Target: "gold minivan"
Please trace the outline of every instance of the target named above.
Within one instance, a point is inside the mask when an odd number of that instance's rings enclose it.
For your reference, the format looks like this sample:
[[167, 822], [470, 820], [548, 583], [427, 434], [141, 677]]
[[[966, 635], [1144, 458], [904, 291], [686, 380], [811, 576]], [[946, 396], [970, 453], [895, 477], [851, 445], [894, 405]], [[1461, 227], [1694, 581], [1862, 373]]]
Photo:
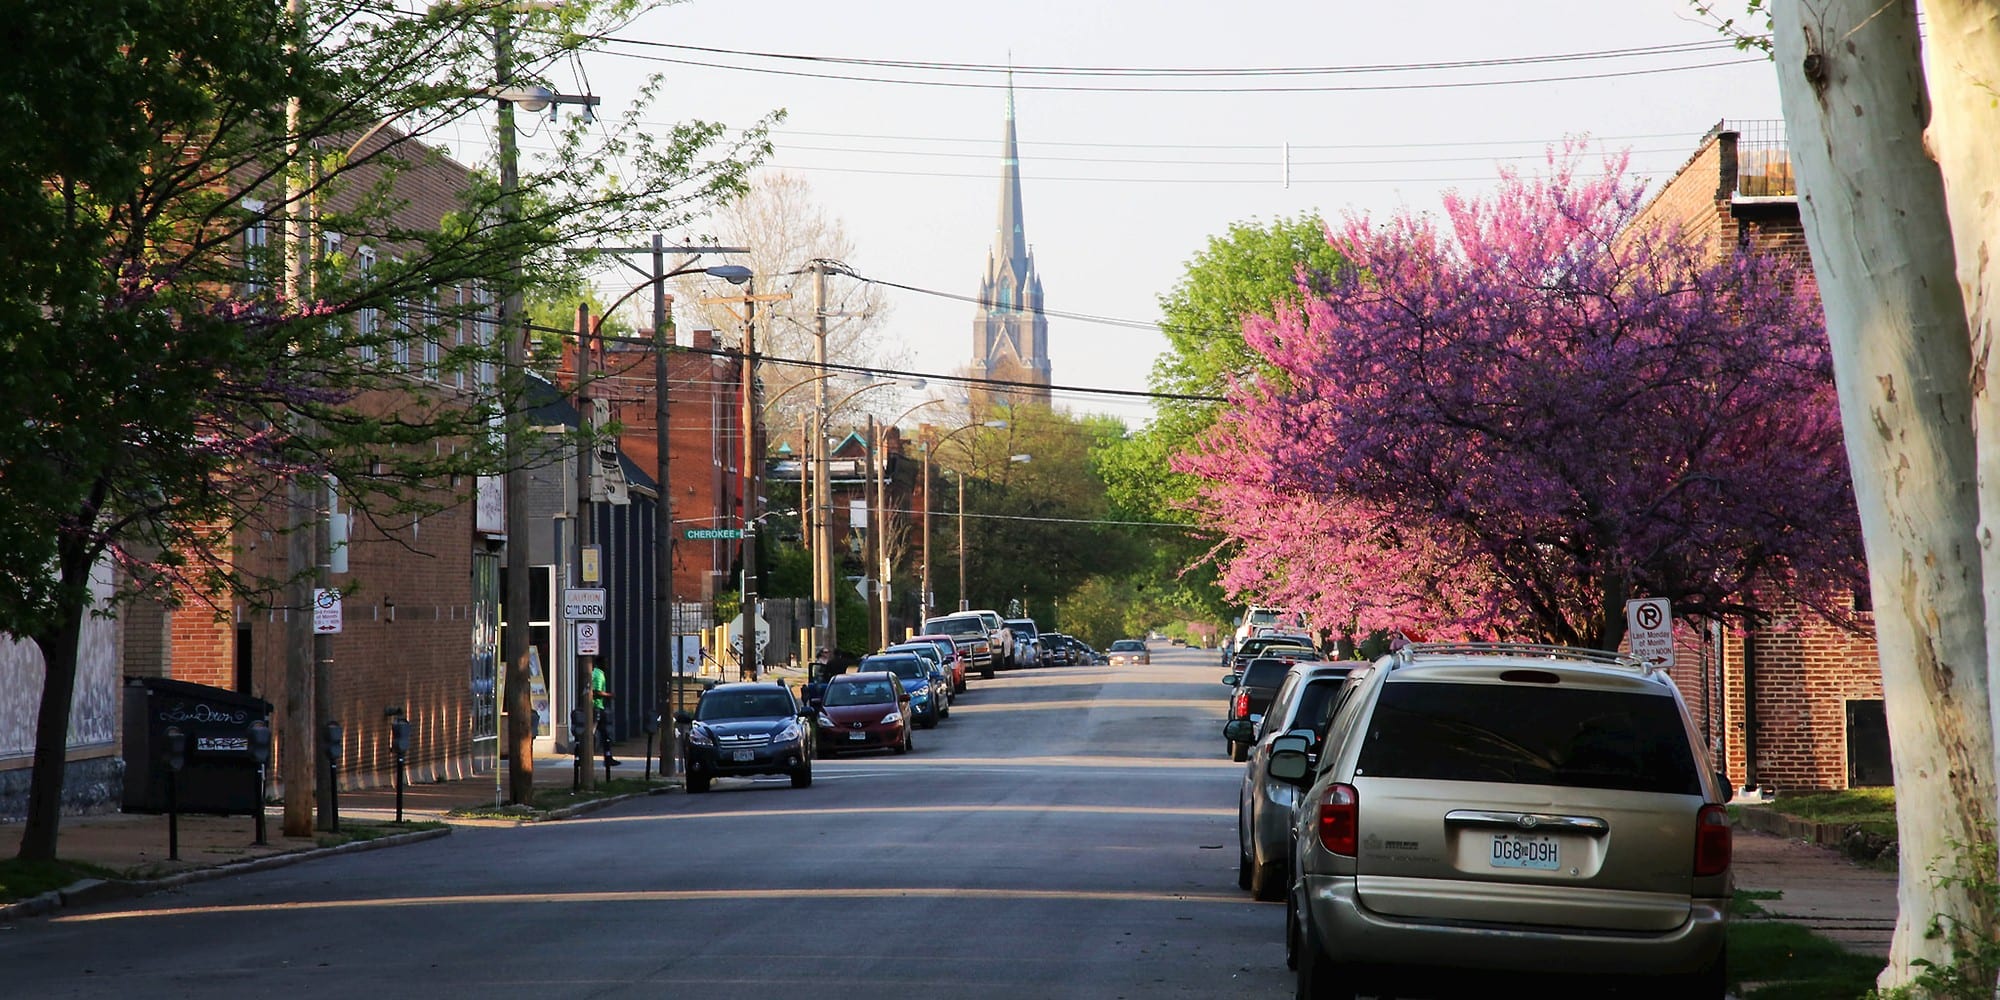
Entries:
[[1521, 644], [1414, 643], [1352, 675], [1318, 749], [1301, 737], [1282, 737], [1272, 748], [1269, 773], [1303, 788], [1295, 813], [1286, 945], [1302, 997], [1349, 997], [1414, 990], [1417, 977], [1552, 972], [1602, 978], [1646, 995], [1720, 1000], [1725, 994], [1725, 938], [1732, 844], [1723, 779], [1707, 770], [1699, 738], [1672, 679], [1634, 658], [1604, 651]]

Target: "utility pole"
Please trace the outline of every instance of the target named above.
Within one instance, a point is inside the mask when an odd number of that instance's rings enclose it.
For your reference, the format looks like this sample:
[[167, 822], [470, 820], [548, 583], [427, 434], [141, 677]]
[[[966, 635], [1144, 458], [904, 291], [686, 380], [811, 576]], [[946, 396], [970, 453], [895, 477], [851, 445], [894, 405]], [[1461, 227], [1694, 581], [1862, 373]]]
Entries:
[[862, 481], [863, 503], [871, 509], [865, 523], [862, 538], [862, 586], [866, 592], [864, 603], [869, 622], [870, 648], [879, 649], [888, 644], [886, 628], [878, 629], [879, 616], [877, 610], [881, 597], [881, 580], [876, 559], [879, 536], [882, 530], [881, 511], [878, 505], [874, 479], [879, 470], [878, 460], [880, 444], [875, 414], [868, 414], [866, 438], [865, 471]]
[[891, 577], [892, 569], [889, 558], [888, 488], [887, 480], [888, 456], [883, 440], [886, 436], [886, 429], [874, 429], [875, 420], [871, 413], [871, 428], [874, 445], [876, 472], [876, 516], [872, 522], [876, 539], [875, 558], [878, 584], [877, 607], [882, 647], [894, 643], [890, 630]]
[[828, 469], [827, 434], [830, 417], [827, 408], [827, 334], [825, 296], [826, 264], [821, 260], [814, 260], [811, 266], [814, 278], [815, 358], [817, 372], [821, 375], [815, 386], [818, 427], [812, 445], [819, 459], [815, 462], [814, 500], [819, 507], [815, 541], [817, 592], [820, 603], [818, 613], [824, 614], [824, 626], [816, 634], [815, 650], [837, 651], [837, 616], [835, 612], [836, 595], [834, 590], [835, 564], [832, 548], [830, 488]]
[[965, 527], [965, 469], [958, 471], [958, 540], [958, 611], [970, 610], [966, 592], [966, 550]]
[[[583, 587], [583, 553], [586, 545], [595, 542], [592, 488], [596, 425], [589, 383], [596, 370], [589, 303], [580, 303], [577, 310], [576, 325], [578, 347], [575, 372], [577, 404], [581, 434], [576, 456], [576, 493], [577, 515], [574, 537], [573, 586]], [[579, 642], [575, 662], [580, 699], [577, 703], [582, 710], [583, 730], [581, 734], [572, 733], [572, 739], [581, 739], [583, 748], [581, 774], [584, 789], [595, 789], [595, 769], [591, 765], [597, 755], [599, 734], [597, 725], [592, 671], [596, 663], [596, 655], [582, 653]]]
[[655, 232], [651, 241], [651, 277], [653, 292], [653, 330], [655, 353], [655, 405], [656, 481], [659, 489], [655, 536], [655, 581], [656, 627], [661, 648], [658, 662], [667, 668], [668, 703], [664, 720], [675, 735], [671, 751], [664, 755], [672, 762], [666, 766], [668, 775], [682, 774], [678, 724], [674, 718], [680, 703], [679, 681], [680, 671], [674, 615], [673, 570], [674, 519], [670, 472], [669, 417], [669, 354], [675, 338], [668, 322], [671, 297], [665, 289], [665, 248], [663, 235]]
[[754, 325], [756, 298], [754, 276], [746, 279], [743, 342], [740, 431], [742, 435], [741, 505], [743, 534], [740, 547], [743, 581], [740, 594], [743, 624], [740, 641], [739, 674], [743, 663], [750, 665], [752, 679], [761, 679], [763, 663], [759, 635], [757, 560], [759, 543], [757, 533], [757, 477], [760, 454], [758, 446], [758, 424], [759, 408], [756, 401], [755, 378], [756, 355]]
[[[529, 659], [531, 609], [528, 490], [528, 475], [522, 429], [510, 429], [505, 441], [506, 583], [503, 598], [505, 618], [504, 641], [506, 708], [508, 717], [509, 799], [515, 803], [529, 803], [533, 793], [533, 755], [539, 720], [534, 717]], [[498, 334], [504, 341], [506, 370], [517, 385], [524, 379], [526, 363], [525, 332], [520, 326], [523, 303], [519, 286], [523, 268], [517, 252], [507, 264], [508, 286], [497, 316]], [[498, 106], [498, 155], [500, 207], [505, 225], [518, 222], [518, 142], [512, 101], [501, 99]], [[504, 4], [495, 15], [495, 78], [504, 87], [512, 80], [512, 14]]]
[[919, 620], [929, 618], [933, 605], [933, 584], [931, 570], [931, 521], [932, 499], [931, 474], [931, 442], [927, 440], [922, 443], [923, 454], [922, 463], [922, 485], [923, 489], [921, 538], [922, 554], [921, 594], [919, 600]]
[[[319, 558], [323, 477], [294, 474], [289, 482], [287, 553], [291, 611], [286, 624], [285, 708], [279, 743], [284, 794], [282, 828], [285, 836], [310, 837], [314, 826], [316, 776], [325, 773], [314, 725], [317, 663], [324, 657], [330, 661], [330, 637], [317, 635], [313, 623], [316, 587], [326, 585]], [[283, 292], [287, 309], [295, 314], [310, 293], [309, 179], [302, 159], [307, 152], [299, 137], [303, 129], [301, 97], [293, 93], [286, 100], [285, 267]], [[304, 0], [287, 0], [286, 9], [294, 31], [286, 46], [297, 51], [297, 31], [305, 16]], [[300, 416], [293, 433], [302, 440], [316, 433], [313, 421]]]

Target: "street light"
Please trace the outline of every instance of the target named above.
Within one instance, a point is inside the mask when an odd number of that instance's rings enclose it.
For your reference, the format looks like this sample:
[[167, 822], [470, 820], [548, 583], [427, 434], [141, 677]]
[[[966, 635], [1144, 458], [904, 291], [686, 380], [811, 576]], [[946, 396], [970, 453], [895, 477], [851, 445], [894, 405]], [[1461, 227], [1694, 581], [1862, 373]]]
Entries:
[[[654, 290], [655, 424], [657, 502], [655, 540], [656, 631], [668, 669], [668, 713], [678, 712], [680, 703], [679, 690], [681, 667], [678, 656], [672, 569], [673, 519], [669, 453], [669, 374], [668, 353], [673, 345], [668, 330], [666, 279], [698, 271], [739, 284], [751, 278], [751, 270], [740, 265], [721, 265], [705, 268], [695, 267], [693, 258], [671, 271], [663, 269], [665, 249], [661, 235], [655, 234], [652, 241], [653, 273], [646, 285]], [[682, 766], [677, 737], [669, 773], [680, 775]]]
[[[1004, 429], [1010, 425], [1003, 418], [958, 427], [925, 446], [923, 476], [925, 489], [923, 533], [923, 597], [921, 603], [924, 617], [928, 617], [933, 609], [933, 588], [931, 571], [930, 514], [932, 507], [930, 491], [930, 463], [933, 452], [958, 434], [978, 428]], [[959, 508], [958, 529], [960, 610], [966, 610], [968, 606], [964, 597], [965, 584], [964, 563], [964, 479], [962, 471], [959, 476]]]

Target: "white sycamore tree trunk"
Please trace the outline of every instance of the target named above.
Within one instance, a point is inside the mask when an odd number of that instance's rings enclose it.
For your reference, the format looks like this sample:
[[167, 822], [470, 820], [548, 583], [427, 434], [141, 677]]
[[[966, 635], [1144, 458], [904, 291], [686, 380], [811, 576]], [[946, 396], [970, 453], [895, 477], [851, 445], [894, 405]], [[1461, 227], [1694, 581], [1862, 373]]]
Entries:
[[1954, 959], [1951, 937], [1927, 935], [1934, 922], [1970, 933], [1991, 933], [1990, 920], [1963, 886], [1941, 882], [1934, 871], [1961, 872], [1964, 845], [1992, 842], [1996, 809], [1994, 717], [1988, 691], [1988, 617], [1981, 580], [2000, 582], [2000, 567], [1982, 573], [1981, 492], [1976, 476], [1973, 349], [1958, 283], [1944, 178], [1923, 147], [1927, 100], [1914, 5], [1908, 0], [1781, 0], [1773, 6], [1775, 59], [1806, 234], [1826, 315], [1847, 446], [1866, 547], [1896, 785], [1900, 856], [1899, 917], [1882, 986], [1900, 985], [1912, 978], [1914, 959], [1949, 965]]

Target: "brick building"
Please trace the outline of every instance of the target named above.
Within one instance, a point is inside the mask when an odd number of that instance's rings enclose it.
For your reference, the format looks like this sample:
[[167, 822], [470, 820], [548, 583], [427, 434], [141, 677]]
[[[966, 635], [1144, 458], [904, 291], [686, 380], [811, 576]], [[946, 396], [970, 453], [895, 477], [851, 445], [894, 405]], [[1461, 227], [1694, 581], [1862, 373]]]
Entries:
[[[1677, 622], [1676, 667], [1672, 671], [1723, 769], [1735, 784], [1795, 790], [1889, 784], [1890, 772], [1879, 668], [1873, 637], [1838, 628], [1803, 606], [1778, 603], [1770, 621], [1755, 630], [1689, 621]], [[1723, 121], [1703, 136], [1694, 153], [1641, 210], [1637, 225], [1663, 225], [1722, 254], [1748, 250], [1808, 256], [1782, 121]]]
[[[413, 724], [409, 771], [413, 781], [461, 777], [492, 765], [497, 749], [497, 660], [504, 519], [497, 482], [452, 481], [420, 487], [439, 510], [424, 515], [374, 515], [350, 509], [336, 487], [332, 514], [345, 527], [345, 570], [336, 565], [332, 585], [344, 588], [341, 631], [332, 637], [332, 699], [326, 715], [344, 725], [343, 787], [367, 787], [393, 782], [388, 709], [400, 709]], [[274, 755], [283, 757], [288, 620], [303, 610], [284, 607], [282, 593], [261, 600], [190, 592], [175, 611], [141, 603], [125, 609], [122, 672], [129, 677], [161, 677], [231, 689], [273, 703]], [[366, 393], [351, 405], [386, 417], [413, 397], [442, 400], [492, 387], [492, 365], [452, 367], [441, 362], [453, 346], [492, 344], [497, 321], [481, 288], [434, 287], [438, 305], [465, 310], [464, 317], [438, 323], [424, 301], [403, 301], [396, 310], [361, 309], [345, 320], [361, 333], [411, 330], [382, 350], [358, 348], [362, 356], [408, 378], [399, 388]], [[398, 143], [392, 227], [422, 232], [461, 207], [458, 197], [473, 181], [468, 169], [386, 127], [364, 141], [359, 157]], [[277, 580], [287, 575], [286, 512], [281, 495], [235, 531], [235, 566], [254, 579]], [[380, 235], [321, 233], [315, 243], [322, 253], [338, 252], [357, 270], [395, 259], [402, 249]], [[365, 196], [357, 187], [328, 195], [331, 208], [344, 211]], [[272, 234], [256, 226], [245, 237], [245, 255], [264, 247]], [[282, 769], [275, 760], [270, 771], [275, 794]], [[357, 179], [372, 183], [373, 169], [361, 167]]]

